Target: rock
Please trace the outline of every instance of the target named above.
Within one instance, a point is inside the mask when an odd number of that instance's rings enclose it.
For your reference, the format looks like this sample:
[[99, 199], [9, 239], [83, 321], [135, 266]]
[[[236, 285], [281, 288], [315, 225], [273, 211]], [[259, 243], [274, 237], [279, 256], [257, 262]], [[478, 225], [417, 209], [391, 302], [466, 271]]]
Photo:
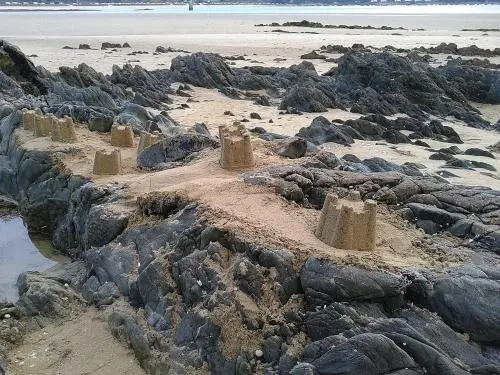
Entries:
[[352, 137], [344, 132], [341, 127], [333, 124], [324, 117], [320, 116], [314, 119], [309, 126], [300, 129], [296, 136], [299, 137], [316, 145], [322, 144], [326, 142], [332, 142], [347, 145], [354, 143]]
[[315, 51], [313, 51], [311, 52], [300, 56], [301, 59], [322, 59], [322, 60], [326, 59], [326, 56], [324, 55], [319, 54]]
[[284, 144], [281, 148], [278, 154], [281, 156], [292, 159], [300, 158], [306, 155], [307, 149], [307, 143], [304, 139], [298, 138], [293, 138], [289, 140], [286, 140]]
[[83, 50], [90, 50], [91, 48], [89, 44], [79, 44], [79, 45], [78, 49]]
[[326, 112], [328, 108], [339, 108], [341, 107], [337, 102], [333, 95], [333, 92], [328, 95], [323, 90], [310, 83], [309, 84], [297, 85], [293, 87], [286, 93], [281, 102], [279, 108], [281, 110], [287, 110], [291, 108], [300, 111], [316, 113], [319, 112]]
[[83, 239], [86, 250], [93, 246], [98, 247], [102, 246], [110, 242], [115, 238], [126, 228], [129, 219], [127, 215], [120, 212], [115, 212], [112, 208], [112, 206], [98, 205], [94, 205], [90, 209], [87, 215], [86, 226]]
[[98, 114], [90, 116], [90, 120], [88, 126], [90, 131], [105, 132], [110, 132], [113, 124], [113, 118], [105, 115], [101, 115]]
[[209, 136], [211, 135], [205, 123], [201, 122], [203, 123], [196, 123], [192, 128], [194, 132], [200, 134], [204, 135]]
[[234, 116], [234, 115], [231, 111], [227, 110], [225, 112], [224, 110], [224, 115], [230, 116]]
[[209, 88], [219, 88], [231, 86], [234, 78], [234, 74], [224, 61], [222, 57], [215, 54], [196, 53], [186, 56], [178, 56], [173, 59], [171, 65], [170, 70], [179, 76], [180, 81], [197, 86]]
[[415, 145], [420, 146], [428, 148], [430, 148], [430, 145], [429, 144], [425, 142], [420, 140], [417, 140], [412, 143]]
[[111, 49], [122, 48], [122, 45], [117, 43], [103, 42], [101, 45], [101, 50], [107, 49]]
[[463, 153], [466, 155], [468, 155], [481, 156], [495, 159], [495, 156], [490, 152], [482, 149], [476, 148], [469, 148]]
[[272, 363], [278, 361], [281, 355], [281, 348], [282, 340], [277, 336], [271, 336], [263, 342], [262, 350], [263, 352], [263, 358], [265, 363]]
[[258, 120], [262, 119], [260, 115], [257, 113], [253, 112], [251, 113], [250, 114], [250, 118], [253, 119], [258, 119]]
[[319, 374], [315, 366], [309, 363], [299, 363], [291, 370], [290, 375], [319, 375]]
[[[446, 323], [457, 330], [468, 333], [472, 339], [481, 342], [490, 342], [497, 341], [500, 336], [500, 331], [497, 323], [500, 319], [499, 310], [496, 305], [498, 300], [492, 297], [500, 291], [499, 275], [495, 269], [488, 266], [474, 267], [469, 270], [458, 268], [446, 275], [437, 275], [429, 280], [424, 278], [419, 281], [415, 280], [410, 288], [412, 299], [418, 303], [439, 314]], [[422, 283], [422, 287], [417, 286]]]
[[348, 301], [355, 301], [385, 299], [391, 297], [396, 299], [401, 298], [408, 284], [404, 279], [393, 274], [375, 271], [368, 271], [352, 267], [340, 267], [323, 260], [319, 260], [311, 256], [302, 268], [300, 277], [302, 286], [307, 300], [311, 306], [322, 306], [327, 305], [333, 302]]
[[65, 287], [64, 285], [53, 279], [47, 277], [37, 272], [27, 272], [20, 275], [17, 282], [20, 297], [17, 303], [23, 309], [25, 314], [29, 316], [41, 316], [51, 319], [58, 317], [67, 317], [84, 304], [83, 299], [70, 288]]
[[285, 181], [281, 181], [277, 184], [275, 189], [277, 193], [287, 199], [298, 203], [302, 202], [304, 198], [304, 194], [302, 190], [297, 184], [290, 182]]
[[145, 149], [137, 156], [137, 160], [139, 168], [156, 168], [166, 163], [181, 161], [193, 154], [207, 148], [215, 148], [219, 147], [219, 142], [212, 138], [205, 135], [197, 134], [182, 134], [167, 138], [161, 142], [156, 143]]
[[313, 362], [319, 374], [386, 374], [391, 373], [395, 374], [402, 369], [409, 369], [405, 374], [417, 374], [420, 372], [409, 370], [416, 368], [416, 364], [412, 358], [400, 348], [391, 340], [383, 335], [368, 333], [364, 333], [351, 338], [345, 343], [335, 346], [318, 359]]
[[18, 48], [4, 40], [0, 40], [0, 61], [1, 71], [6, 75], [18, 82], [22, 89], [27, 94], [31, 94], [35, 96], [42, 95], [47, 93], [47, 87], [41, 74], [30, 60]]

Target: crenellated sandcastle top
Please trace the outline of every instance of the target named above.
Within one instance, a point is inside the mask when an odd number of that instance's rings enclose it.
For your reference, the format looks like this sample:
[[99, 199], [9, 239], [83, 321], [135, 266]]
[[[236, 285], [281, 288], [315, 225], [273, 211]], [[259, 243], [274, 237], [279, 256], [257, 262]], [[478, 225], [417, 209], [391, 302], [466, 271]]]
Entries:
[[121, 173], [122, 169], [121, 157], [121, 153], [119, 149], [116, 149], [110, 152], [103, 150], [96, 151], [95, 156], [93, 169], [93, 173], [97, 175], [117, 175]]
[[246, 168], [251, 167], [255, 164], [250, 137], [250, 133], [246, 129], [244, 125], [240, 123], [236, 123], [231, 126], [219, 126], [219, 133], [221, 145], [221, 156], [220, 163], [222, 168], [231, 170], [232, 169]]
[[342, 249], [355, 250], [375, 250], [376, 240], [376, 221], [377, 203], [372, 200], [362, 201], [360, 197], [360, 193], [356, 191], [351, 191], [346, 199], [339, 199], [337, 195], [329, 193], [325, 200], [316, 231], [316, 235], [320, 240], [333, 247]]

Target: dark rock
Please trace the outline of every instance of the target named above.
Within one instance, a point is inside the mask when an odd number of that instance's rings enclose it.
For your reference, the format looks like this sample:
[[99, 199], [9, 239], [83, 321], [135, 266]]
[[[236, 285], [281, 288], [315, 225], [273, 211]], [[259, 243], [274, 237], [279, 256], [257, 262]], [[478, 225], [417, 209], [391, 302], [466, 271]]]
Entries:
[[313, 52], [307, 53], [305, 54], [300, 56], [301, 59], [307, 59], [305, 60], [312, 59], [322, 59], [322, 60], [326, 59], [326, 56], [324, 55], [319, 54], [315, 51], [311, 51]]
[[137, 158], [138, 166], [142, 168], [158, 168], [165, 163], [181, 161], [189, 156], [206, 148], [215, 148], [219, 147], [219, 142], [210, 137], [199, 134], [180, 134], [166, 139], [147, 148], [140, 153]]
[[414, 142], [412, 143], [416, 146], [428, 147], [426, 148], [432, 147], [430, 146], [429, 145], [429, 144], [425, 142], [420, 140], [421, 139], [418, 139]]
[[27, 272], [20, 275], [17, 282], [20, 297], [17, 303], [24, 311], [29, 316], [41, 316], [52, 319], [56, 317], [65, 317], [70, 316], [71, 312], [78, 307], [80, 307], [84, 304], [83, 299], [70, 288], [53, 279], [36, 272]]
[[463, 153], [466, 155], [468, 155], [481, 156], [495, 159], [495, 156], [490, 152], [482, 149], [476, 148], [469, 148]]
[[278, 361], [281, 355], [281, 346], [282, 342], [279, 336], [272, 336], [267, 339], [263, 342], [262, 350], [264, 354], [263, 360], [267, 363], [272, 363]]
[[301, 282], [306, 298], [310, 305], [315, 306], [320, 306], [327, 305], [333, 302], [370, 300], [371, 301], [389, 298], [401, 298], [407, 286], [407, 282], [402, 278], [392, 274], [374, 271], [368, 271], [351, 267], [340, 267], [322, 260], [311, 257], [306, 262], [301, 271]]
[[171, 65], [170, 70], [179, 76], [179, 80], [196, 86], [211, 88], [219, 88], [231, 86], [234, 78], [234, 74], [224, 61], [221, 56], [214, 54], [195, 53], [187, 56], [178, 56], [173, 59]]
[[307, 143], [304, 139], [298, 138], [293, 138], [289, 140], [286, 140], [284, 145], [280, 148], [279, 154], [280, 156], [287, 157], [293, 159], [300, 158], [306, 155], [307, 147]]
[[304, 198], [304, 194], [301, 188], [297, 184], [290, 182], [284, 181], [280, 181], [280, 183], [276, 185], [276, 192], [280, 195], [289, 200], [294, 201], [298, 203], [302, 202]]
[[262, 119], [260, 115], [257, 113], [253, 112], [251, 113], [250, 114], [250, 118], [253, 119], [258, 119], [258, 120]]
[[83, 50], [90, 50], [91, 48], [89, 44], [79, 44], [79, 45], [78, 49]]
[[347, 145], [354, 143], [352, 137], [345, 133], [342, 129], [343, 128], [331, 123], [325, 117], [319, 116], [314, 119], [308, 127], [302, 128], [299, 131], [296, 136], [304, 139], [314, 144], [319, 145], [328, 142], [332, 142]]
[[412, 358], [387, 337], [377, 334], [365, 333], [353, 337], [344, 343], [334, 347], [327, 352], [313, 363], [319, 374], [386, 374], [391, 373], [395, 374], [404, 369], [408, 370], [402, 374], [419, 374], [420, 372], [416, 370], [416, 364]]
[[101, 45], [101, 50], [107, 49], [111, 49], [122, 48], [122, 45], [117, 43], [103, 42]]

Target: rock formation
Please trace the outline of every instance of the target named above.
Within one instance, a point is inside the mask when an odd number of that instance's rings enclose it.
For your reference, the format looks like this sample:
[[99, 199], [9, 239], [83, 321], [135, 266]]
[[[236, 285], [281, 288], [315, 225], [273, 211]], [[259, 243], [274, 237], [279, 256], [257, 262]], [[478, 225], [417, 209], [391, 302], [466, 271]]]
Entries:
[[360, 197], [360, 193], [356, 191], [351, 191], [346, 199], [339, 199], [335, 194], [328, 194], [325, 201], [320, 217], [316, 231], [316, 236], [324, 242], [333, 247], [345, 249], [368, 250], [375, 250], [376, 216], [377, 203], [369, 199], [363, 203]]
[[75, 126], [71, 117], [67, 117], [61, 118], [63, 119], [55, 118], [53, 119], [52, 136], [52, 141], [68, 143], [76, 142], [77, 139], [75, 130]]
[[34, 119], [34, 126], [33, 130], [35, 138], [36, 137], [45, 137], [51, 135], [52, 131], [53, 123], [53, 118], [50, 116], [36, 115]]
[[219, 126], [219, 132], [221, 144], [221, 156], [220, 163], [223, 169], [234, 169], [252, 167], [254, 164], [253, 152], [250, 139], [250, 133], [246, 131], [245, 126], [242, 124], [237, 123], [231, 127], [223, 126]]
[[133, 147], [133, 132], [131, 126], [116, 126], [111, 129], [111, 145], [117, 147]]
[[121, 154], [120, 150], [116, 149], [111, 152], [101, 151], [96, 151], [94, 162], [93, 173], [97, 175], [115, 175], [121, 173]]
[[146, 132], [142, 132], [140, 136], [140, 138], [138, 148], [138, 154], [144, 150], [146, 148], [164, 139], [164, 137], [161, 133], [157, 132], [150, 133]]

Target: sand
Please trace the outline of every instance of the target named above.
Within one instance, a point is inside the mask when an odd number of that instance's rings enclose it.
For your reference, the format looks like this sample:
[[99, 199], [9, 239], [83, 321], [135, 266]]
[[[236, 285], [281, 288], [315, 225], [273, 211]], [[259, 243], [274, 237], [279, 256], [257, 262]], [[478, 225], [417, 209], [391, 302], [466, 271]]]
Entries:
[[[436, 45], [443, 41], [456, 43], [460, 46], [475, 44], [484, 48], [494, 48], [499, 46], [500, 32], [462, 32], [463, 28], [498, 28], [499, 6], [470, 7], [413, 7], [400, 9], [396, 7], [303, 7], [199, 6], [191, 13], [186, 12], [186, 6], [147, 6], [154, 11], [140, 11], [137, 6], [123, 7], [99, 7], [100, 12], [32, 12], [0, 13], [1, 36], [21, 47], [29, 55], [36, 55], [32, 61], [54, 72], [62, 65], [72, 66], [85, 62], [99, 71], [110, 73], [113, 64], [122, 65], [126, 63], [137, 64], [149, 69], [169, 67], [171, 59], [180, 53], [153, 55], [155, 48], [160, 45], [191, 51], [215, 52], [224, 55], [244, 55], [251, 61], [236, 61], [235, 66], [270, 64], [277, 66], [287, 66], [300, 62], [300, 55], [327, 44], [351, 45], [357, 43], [382, 47], [389, 44], [398, 47], [410, 48], [421, 45], [427, 46]], [[288, 28], [293, 34], [273, 33], [274, 27], [255, 27], [256, 24], [268, 24], [274, 22], [299, 21], [303, 19], [329, 24], [364, 25], [402, 27], [409, 29], [392, 31], [370, 30]], [[118, 43], [128, 42], [133, 48], [114, 51], [103, 51], [99, 49], [103, 41]], [[63, 46], [77, 47], [81, 43], [87, 43], [97, 50], [62, 50]], [[316, 62], [318, 71], [323, 72], [329, 69], [330, 63]], [[146, 55], [128, 56], [131, 51], [147, 51]], [[287, 59], [276, 63], [275, 58]], [[304, 34], [300, 32], [313, 32], [319, 34]], [[499, 58], [492, 60], [500, 62]]]
[[87, 374], [98, 375], [137, 375], [146, 374], [139, 365], [132, 352], [114, 338], [110, 332], [101, 312], [93, 308], [89, 309], [71, 320], [49, 325], [24, 337], [24, 343], [10, 352], [8, 372], [9, 375], [70, 375], [83, 375]]

